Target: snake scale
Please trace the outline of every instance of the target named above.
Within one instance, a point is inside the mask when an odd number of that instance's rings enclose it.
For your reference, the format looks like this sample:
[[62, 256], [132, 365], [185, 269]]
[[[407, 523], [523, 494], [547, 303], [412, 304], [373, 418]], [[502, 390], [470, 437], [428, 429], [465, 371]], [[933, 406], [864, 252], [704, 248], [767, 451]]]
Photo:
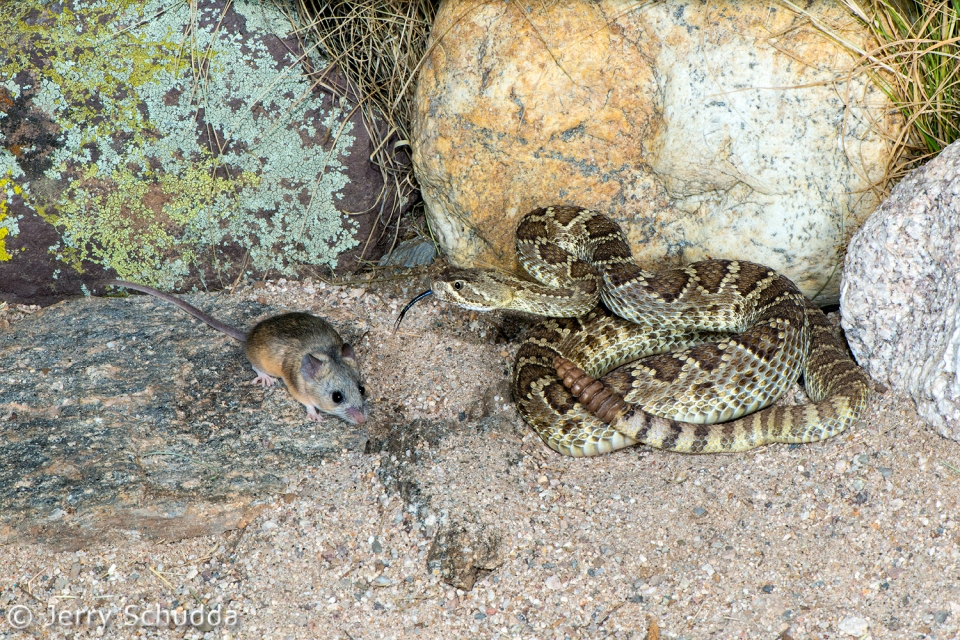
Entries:
[[[579, 207], [555, 206], [534, 210], [523, 217], [516, 232], [519, 263], [538, 283], [490, 270], [451, 270], [434, 281], [430, 292], [441, 299], [474, 310], [512, 309], [547, 316], [531, 329], [517, 353], [512, 390], [520, 413], [549, 447], [568, 456], [593, 456], [635, 444], [684, 453], [737, 452], [772, 443], [804, 443], [826, 439], [844, 431], [864, 413], [869, 391], [867, 378], [835, 336], [827, 317], [785, 277], [764, 266], [744, 261], [708, 260], [652, 274], [635, 264], [625, 235], [617, 224], [600, 213]], [[801, 375], [812, 404], [768, 407]]]

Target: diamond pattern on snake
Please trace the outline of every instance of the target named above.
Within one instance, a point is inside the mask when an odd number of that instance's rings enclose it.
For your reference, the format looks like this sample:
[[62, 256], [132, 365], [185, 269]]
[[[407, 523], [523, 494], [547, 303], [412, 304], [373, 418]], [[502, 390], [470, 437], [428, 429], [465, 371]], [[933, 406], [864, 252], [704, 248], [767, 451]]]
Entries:
[[[616, 223], [601, 213], [579, 207], [555, 206], [534, 210], [523, 217], [516, 232], [518, 260], [534, 281], [490, 270], [452, 269], [433, 281], [431, 288], [408, 305], [431, 293], [442, 300], [473, 310], [512, 309], [545, 317], [529, 331], [517, 354], [512, 391], [520, 413], [547, 445], [565, 456], [593, 456], [636, 444], [683, 453], [739, 452], [772, 443], [807, 443], [834, 437], [859, 419], [865, 409], [869, 391], [867, 378], [835, 336], [825, 315], [787, 278], [762, 265], [744, 261], [707, 260], [653, 274], [635, 264], [625, 234]], [[770, 407], [801, 374], [812, 404]]]

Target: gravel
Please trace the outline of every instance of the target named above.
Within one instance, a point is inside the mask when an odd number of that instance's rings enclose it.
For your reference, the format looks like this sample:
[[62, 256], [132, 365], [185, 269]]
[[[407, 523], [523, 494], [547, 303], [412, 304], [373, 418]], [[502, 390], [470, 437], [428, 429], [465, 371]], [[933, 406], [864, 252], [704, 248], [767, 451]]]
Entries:
[[[549, 451], [520, 419], [509, 399], [509, 374], [517, 344], [515, 323], [496, 314], [471, 314], [428, 299], [413, 308], [396, 334], [391, 330], [399, 308], [420, 289], [380, 284], [345, 288], [280, 281], [240, 289], [234, 294], [365, 322], [369, 328], [356, 345], [372, 400], [371, 453], [344, 453], [287, 480], [287, 488], [241, 531], [174, 542], [131, 539], [124, 544], [67, 550], [34, 545], [0, 547], [0, 638], [217, 638], [656, 638], [723, 638], [953, 637], [960, 633], [960, 552], [956, 519], [960, 470], [959, 446], [932, 433], [916, 416], [910, 402], [890, 391], [874, 397], [862, 425], [823, 444], [769, 447], [739, 455], [687, 456], [635, 448], [592, 459], [568, 459]], [[470, 591], [443, 583], [438, 562], [426, 563], [435, 538], [456, 520], [495, 532], [489, 553], [496, 568], [479, 571]], [[34, 619], [24, 632], [14, 629], [29, 612]]]

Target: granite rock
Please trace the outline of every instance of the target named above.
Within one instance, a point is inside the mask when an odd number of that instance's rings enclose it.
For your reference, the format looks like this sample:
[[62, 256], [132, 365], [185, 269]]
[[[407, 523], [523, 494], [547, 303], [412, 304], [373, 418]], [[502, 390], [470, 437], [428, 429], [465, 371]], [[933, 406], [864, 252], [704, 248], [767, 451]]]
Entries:
[[746, 259], [768, 264], [794, 279], [805, 293], [824, 303], [837, 301], [843, 251], [848, 239], [879, 202], [869, 186], [881, 177], [890, 153], [874, 125], [896, 130], [887, 98], [863, 76], [848, 73], [857, 61], [812, 25], [811, 18], [852, 43], [866, 43], [869, 34], [836, 3], [820, 0], [804, 5], [809, 16], [800, 16], [780, 4], [663, 2], [643, 4], [619, 0], [527, 4], [501, 1], [443, 2], [432, 31], [432, 44], [419, 76], [413, 127], [414, 162], [432, 232], [453, 264], [515, 269], [514, 232], [519, 216], [536, 207], [560, 202], [602, 209], [623, 225], [640, 263], [689, 262], [709, 257]]
[[914, 398], [919, 414], [943, 436], [960, 442], [960, 143], [953, 143], [937, 157], [905, 177], [852, 239], [847, 254], [841, 300], [842, 324], [852, 352], [871, 377]]
[[[307, 421], [305, 411], [280, 384], [266, 391], [249, 383], [255, 377], [237, 343], [162, 302], [144, 295], [125, 299], [88, 298], [50, 306], [0, 333], [0, 544], [22, 541], [40, 541], [73, 548], [100, 540], [136, 536], [173, 540], [241, 527], [287, 485], [284, 479], [345, 450], [364, 450], [367, 440], [364, 430], [327, 416], [321, 425]], [[185, 298], [233, 326], [248, 328], [264, 317], [280, 311], [254, 303], [201, 294]], [[336, 326], [348, 340], [356, 338], [350, 326]]]

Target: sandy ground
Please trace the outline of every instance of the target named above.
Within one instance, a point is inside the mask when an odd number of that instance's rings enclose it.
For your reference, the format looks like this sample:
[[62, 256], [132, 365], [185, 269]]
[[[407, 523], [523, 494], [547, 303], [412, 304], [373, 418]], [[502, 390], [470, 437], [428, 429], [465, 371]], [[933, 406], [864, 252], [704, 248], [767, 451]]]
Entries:
[[[386, 285], [341, 288], [279, 281], [233, 293], [287, 307], [363, 320], [368, 329], [356, 346], [372, 398], [371, 442], [402, 443], [387, 452], [342, 455], [289, 480], [288, 490], [242, 531], [170, 543], [138, 540], [70, 552], [42, 546], [0, 547], [0, 637], [7, 638], [442, 638], [953, 638], [960, 627], [960, 553], [957, 523], [960, 447], [928, 431], [907, 402], [890, 391], [874, 396], [864, 423], [852, 432], [821, 444], [769, 447], [743, 455], [686, 456], [636, 448], [585, 461], [565, 458], [547, 449], [517, 415], [506, 394], [517, 341], [515, 326], [495, 314], [478, 316], [428, 300], [413, 309], [396, 335], [391, 330], [400, 306], [420, 289]], [[480, 523], [498, 539], [497, 567], [466, 592], [446, 585], [426, 560], [434, 535], [453, 520]], [[16, 308], [0, 309], [0, 321], [16, 321]]]

